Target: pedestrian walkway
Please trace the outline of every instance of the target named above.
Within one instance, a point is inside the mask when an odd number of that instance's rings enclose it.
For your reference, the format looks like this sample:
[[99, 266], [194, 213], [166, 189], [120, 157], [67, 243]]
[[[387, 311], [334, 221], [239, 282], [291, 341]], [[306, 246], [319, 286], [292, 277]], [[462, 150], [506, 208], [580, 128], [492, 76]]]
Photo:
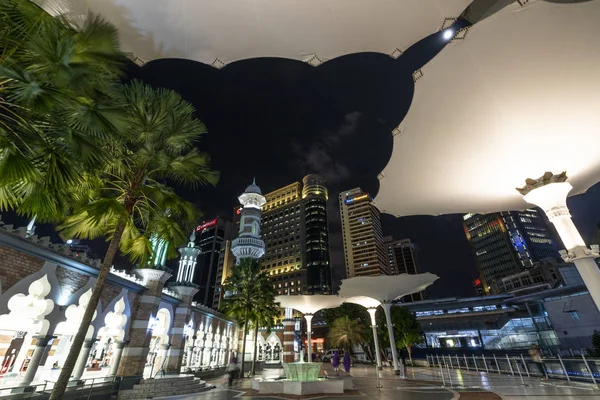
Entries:
[[[532, 378], [523, 378], [525, 386], [518, 377], [471, 371], [450, 370], [451, 385], [448, 381], [443, 387], [439, 370], [431, 368], [408, 368], [406, 379], [396, 376], [393, 370], [387, 368], [379, 372], [379, 381], [381, 388], [377, 388], [377, 371], [373, 366], [357, 365], [351, 370], [356, 388], [350, 395], [320, 395], [293, 397], [294, 399], [305, 399], [336, 400], [345, 399], [418, 400], [521, 400], [529, 399], [542, 400], [585, 400], [600, 399], [600, 390], [594, 388], [590, 385], [566, 385], [562, 382], [547, 382]], [[161, 399], [176, 400], [228, 400], [242, 398], [256, 400], [271, 398], [291, 399], [292, 397], [278, 396], [259, 396], [252, 393], [249, 379], [239, 380], [231, 390], [225, 389], [221, 378], [211, 381], [217, 388], [205, 393], [190, 395], [173, 396]], [[322, 374], [332, 375], [333, 373], [329, 364], [323, 364]], [[444, 380], [448, 380], [447, 374]]]

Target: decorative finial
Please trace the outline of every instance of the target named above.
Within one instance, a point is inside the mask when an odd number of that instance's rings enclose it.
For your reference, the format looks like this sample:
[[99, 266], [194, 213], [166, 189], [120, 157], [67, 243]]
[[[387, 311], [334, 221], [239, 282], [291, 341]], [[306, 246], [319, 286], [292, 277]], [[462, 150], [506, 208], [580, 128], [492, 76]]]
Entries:
[[559, 174], [554, 174], [551, 172], [547, 172], [541, 177], [537, 179], [533, 179], [529, 178], [525, 181], [526, 185], [521, 188], [515, 188], [521, 195], [526, 195], [532, 190], [546, 185], [552, 183], [561, 183], [567, 180], [566, 170], [561, 173]]
[[189, 238], [190, 242], [191, 243], [195, 243], [196, 237], [196, 230], [194, 229], [191, 234]]
[[37, 214], [34, 215], [34, 216], [27, 226], [26, 233], [28, 237], [34, 236], [36, 227], [35, 223], [37, 216]]
[[256, 185], [255, 178], [254, 176], [253, 179], [253, 185]]

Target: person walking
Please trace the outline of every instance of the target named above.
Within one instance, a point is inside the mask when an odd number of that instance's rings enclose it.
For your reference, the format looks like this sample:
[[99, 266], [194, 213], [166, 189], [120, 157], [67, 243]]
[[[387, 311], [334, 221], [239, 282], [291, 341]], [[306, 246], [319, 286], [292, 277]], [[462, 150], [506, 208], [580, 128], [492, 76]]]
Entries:
[[227, 367], [226, 371], [228, 375], [227, 380], [228, 378], [228, 388], [231, 388], [233, 384], [234, 379], [237, 379], [237, 376], [239, 372], [239, 366], [237, 362], [237, 357], [233, 356], [235, 357], [232, 357]]
[[345, 351], [344, 353], [343, 362], [344, 369], [347, 375], [348, 374], [349, 374], [351, 367], [352, 362], [351, 361], [351, 357], [349, 351]]
[[339, 375], [340, 356], [338, 352], [336, 350], [333, 355], [331, 360], [332, 366], [336, 376]]
[[407, 377], [406, 373], [407, 369], [406, 360], [407, 354], [407, 350], [404, 348], [403, 347], [400, 351], [401, 365], [401, 375], [404, 379], [405, 378]]

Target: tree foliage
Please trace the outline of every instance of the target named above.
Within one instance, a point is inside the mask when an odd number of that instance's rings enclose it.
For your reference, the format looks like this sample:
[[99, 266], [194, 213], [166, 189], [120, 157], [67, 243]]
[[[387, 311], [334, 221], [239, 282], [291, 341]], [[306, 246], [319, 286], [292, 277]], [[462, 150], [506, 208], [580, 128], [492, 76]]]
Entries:
[[102, 236], [112, 237], [120, 224], [124, 224], [122, 237], [119, 241], [121, 252], [129, 256], [132, 261], [144, 266], [153, 259], [150, 237], [170, 242], [168, 258], [177, 257], [176, 245], [186, 242], [189, 231], [201, 215], [192, 204], [178, 196], [167, 182], [173, 182], [193, 188], [206, 184], [216, 184], [219, 175], [209, 168], [210, 157], [198, 151], [196, 146], [201, 136], [205, 131], [204, 125], [193, 116], [194, 109], [175, 92], [164, 89], [154, 89], [139, 82], [134, 82], [121, 88], [122, 103], [126, 104], [125, 131], [119, 140], [108, 144], [111, 158], [103, 163], [101, 170], [84, 174], [82, 184], [72, 189], [70, 196], [78, 201], [72, 214], [64, 220], [59, 229], [64, 236], [91, 239]]
[[[423, 341], [423, 335], [420, 325], [417, 320], [415, 315], [403, 307], [395, 306], [391, 308], [391, 318], [393, 326], [393, 330], [396, 341], [395, 346], [401, 348], [406, 348], [411, 358], [412, 346]], [[378, 309], [376, 316], [380, 345], [384, 348], [390, 348], [390, 342], [385, 315], [382, 309]]]
[[273, 327], [274, 327], [276, 319], [280, 316], [281, 312], [280, 309], [275, 301], [275, 296], [277, 293], [270, 282], [267, 288], [266, 284], [261, 291], [261, 295], [256, 299], [256, 303], [251, 317], [254, 327], [254, 347], [252, 364], [250, 374], [255, 376], [255, 372], [257, 357], [258, 333], [259, 329], [265, 329], [268, 335]]
[[255, 326], [265, 322], [274, 313], [275, 301], [275, 291], [268, 277], [261, 268], [260, 262], [255, 259], [243, 258], [240, 263], [232, 268], [232, 274], [224, 281], [223, 289], [226, 294], [223, 303], [223, 310], [225, 314], [236, 319], [239, 325], [243, 326], [243, 342], [241, 356], [242, 360], [241, 371], [241, 377], [245, 371], [243, 362], [246, 351], [246, 339], [250, 323], [254, 322]]
[[352, 352], [355, 346], [363, 345], [365, 342], [365, 328], [358, 320], [352, 319], [347, 316], [344, 316], [337, 318], [329, 328], [329, 332], [328, 339], [332, 346], [342, 349], [345, 351]]
[[115, 27], [93, 16], [79, 27], [63, 19], [53, 18], [30, 1], [18, 0], [0, 0], [0, 210], [12, 210], [29, 217], [36, 215], [38, 220], [55, 222], [61, 219], [68, 210], [71, 203], [64, 191], [78, 184], [84, 172], [96, 169], [110, 153], [101, 150], [105, 142], [116, 138], [123, 129], [123, 107], [116, 93], [124, 58], [120, 52]]
[[364, 340], [360, 345], [367, 356], [370, 360], [375, 361], [374, 353], [373, 336], [371, 326], [371, 322], [369, 314], [364, 307], [353, 303], [344, 303], [337, 308], [321, 310], [322, 315], [328, 327], [332, 327], [335, 321], [340, 318], [347, 317], [357, 322], [361, 329]]
[[600, 359], [600, 332], [594, 329], [594, 333], [592, 335], [592, 348], [589, 350], [590, 356], [595, 357], [599, 357]]
[[145, 266], [153, 259], [150, 237], [171, 243], [169, 256], [175, 256], [174, 248], [186, 240], [188, 231], [197, 220], [199, 214], [193, 205], [179, 197], [167, 182], [172, 181], [192, 187], [201, 184], [216, 184], [218, 174], [209, 168], [209, 156], [198, 152], [196, 145], [205, 127], [193, 117], [193, 107], [174, 92], [162, 89], [155, 89], [137, 82], [122, 87], [120, 94], [124, 108], [126, 129], [118, 139], [107, 140], [104, 149], [111, 156], [104, 159], [97, 170], [82, 172], [80, 182], [69, 189], [68, 193], [74, 204], [72, 214], [68, 216], [58, 228], [63, 236], [90, 239], [106, 236], [110, 243], [79, 329], [72, 342], [70, 350], [50, 399], [59, 399], [64, 392], [101, 294], [103, 285], [118, 250]]

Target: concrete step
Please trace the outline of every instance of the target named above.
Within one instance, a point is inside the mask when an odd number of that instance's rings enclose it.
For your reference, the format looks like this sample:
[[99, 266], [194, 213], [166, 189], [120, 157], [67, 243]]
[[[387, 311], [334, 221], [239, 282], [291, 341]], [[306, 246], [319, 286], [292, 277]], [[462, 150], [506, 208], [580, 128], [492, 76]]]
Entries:
[[153, 385], [135, 385], [132, 390], [144, 391], [153, 390], [157, 390], [175, 388], [199, 387], [204, 387], [206, 384], [206, 382], [199, 380], [196, 381], [182, 382], [178, 384], [165, 384], [159, 385], [161, 384]]
[[167, 384], [145, 385], [135, 385], [133, 390], [156, 390], [162, 388], [170, 388], [177, 387], [181, 388], [190, 386], [192, 387], [201, 386], [205, 385], [205, 382], [199, 380], [197, 381], [181, 382], [177, 384], [173, 384], [171, 383]]
[[194, 380], [195, 378], [193, 374], [189, 375], [169, 377], [168, 377], [153, 379], [142, 379], [138, 385], [150, 385], [155, 384], [158, 382], [167, 382], [174, 383]]
[[200, 388], [191, 388], [182, 390], [178, 389], [173, 389], [169, 391], [164, 391], [153, 393], [137, 392], [133, 393], [129, 390], [121, 392], [118, 399], [127, 400], [131, 399], [132, 400], [144, 399], [159, 398], [181, 395], [190, 394], [194, 394], [204, 392], [212, 389], [212, 386], [207, 386]]
[[205, 381], [192, 377], [179, 377], [150, 380], [146, 380], [137, 384], [132, 389], [119, 392], [119, 399], [143, 399], [176, 395], [198, 393], [212, 389], [213, 385], [207, 385]]

